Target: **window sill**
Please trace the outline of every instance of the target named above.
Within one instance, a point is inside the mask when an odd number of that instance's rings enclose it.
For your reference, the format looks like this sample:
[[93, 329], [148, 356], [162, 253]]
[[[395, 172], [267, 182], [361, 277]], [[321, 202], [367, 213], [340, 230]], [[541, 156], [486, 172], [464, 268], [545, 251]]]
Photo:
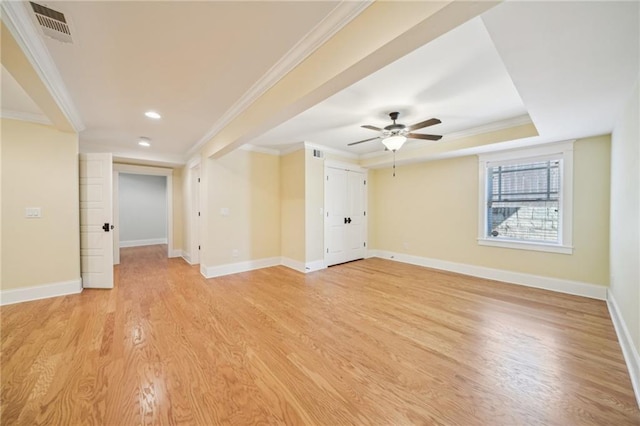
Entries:
[[514, 241], [493, 239], [479, 238], [477, 243], [480, 245], [506, 248], [524, 250], [547, 252], [565, 254], [573, 254], [573, 247], [571, 246], [552, 244], [548, 244], [537, 242], [532, 242]]

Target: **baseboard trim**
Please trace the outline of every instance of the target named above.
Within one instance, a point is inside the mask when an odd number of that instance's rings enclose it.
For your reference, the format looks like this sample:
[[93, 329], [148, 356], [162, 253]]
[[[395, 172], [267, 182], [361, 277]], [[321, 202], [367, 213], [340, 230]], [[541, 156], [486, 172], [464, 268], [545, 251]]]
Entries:
[[313, 272], [327, 268], [326, 263], [324, 259], [313, 261], [305, 263], [305, 271], [303, 272], [308, 273]]
[[303, 262], [286, 257], [282, 257], [280, 263], [282, 265], [286, 267], [302, 273], [305, 273], [305, 265]]
[[471, 265], [452, 262], [380, 250], [369, 250], [370, 257], [376, 257], [437, 269], [493, 280], [543, 289], [601, 300], [607, 300], [607, 286], [594, 284], [515, 272]]
[[183, 251], [179, 249], [175, 249], [171, 250], [170, 258], [183, 257]]
[[640, 356], [634, 344], [624, 319], [621, 314], [617, 303], [611, 291], [607, 291], [607, 304], [610, 314], [622, 351], [629, 373], [633, 389], [635, 394], [638, 407], [640, 407]]
[[134, 240], [124, 241], [120, 241], [119, 245], [121, 249], [122, 248], [132, 247], [147, 246], [152, 245], [167, 244], [167, 238], [155, 238], [157, 239]]
[[201, 274], [206, 278], [211, 278], [249, 271], [269, 267], [281, 265], [281, 257], [273, 257], [271, 258], [266, 258], [246, 261], [229, 264], [210, 266], [201, 265]]
[[73, 280], [46, 284], [42, 285], [5, 290], [0, 290], [0, 305], [8, 305], [18, 303], [55, 297], [81, 293], [83, 291], [81, 278]]

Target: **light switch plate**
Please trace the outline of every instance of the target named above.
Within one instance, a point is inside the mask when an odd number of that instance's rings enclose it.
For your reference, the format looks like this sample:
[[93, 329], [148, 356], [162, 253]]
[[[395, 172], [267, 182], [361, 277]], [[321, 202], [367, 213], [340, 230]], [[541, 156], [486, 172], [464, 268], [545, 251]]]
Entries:
[[25, 217], [30, 218], [40, 218], [41, 216], [41, 208], [39, 207], [27, 207], [29, 208], [25, 208]]

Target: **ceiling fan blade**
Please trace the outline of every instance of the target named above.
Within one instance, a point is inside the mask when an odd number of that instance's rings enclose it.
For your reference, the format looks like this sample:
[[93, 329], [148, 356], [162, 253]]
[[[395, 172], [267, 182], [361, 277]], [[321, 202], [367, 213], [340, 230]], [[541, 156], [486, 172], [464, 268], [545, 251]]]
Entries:
[[442, 123], [440, 122], [442, 121], [436, 118], [433, 118], [407, 127], [407, 131], [411, 131]]
[[371, 125], [363, 125], [360, 127], [376, 131], [382, 131], [382, 129]]
[[436, 141], [441, 139], [443, 135], [436, 135], [422, 134], [410, 133], [405, 136], [408, 138], [419, 139]]
[[381, 138], [379, 137], [373, 137], [375, 138], [371, 138], [354, 142], [347, 144], [347, 146], [357, 145], [358, 144], [374, 140]]

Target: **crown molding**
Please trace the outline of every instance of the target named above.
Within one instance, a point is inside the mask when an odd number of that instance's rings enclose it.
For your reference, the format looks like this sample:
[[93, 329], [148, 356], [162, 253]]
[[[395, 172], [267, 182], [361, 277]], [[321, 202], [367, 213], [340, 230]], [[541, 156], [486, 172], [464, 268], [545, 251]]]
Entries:
[[56, 103], [77, 134], [86, 128], [77, 110], [53, 60], [47, 48], [33, 22], [26, 7], [27, 2], [3, 1], [0, 7], [2, 11], [3, 21], [6, 25]]
[[455, 140], [463, 138], [496, 131], [527, 124], [532, 124], [532, 120], [528, 114], [518, 116], [503, 120], [498, 121], [452, 133], [443, 137], [443, 140]]
[[0, 117], [4, 119], [10, 119], [23, 121], [46, 125], [52, 125], [51, 121], [42, 113], [24, 112], [4, 109], [0, 109]]
[[295, 152], [300, 150], [305, 149], [306, 143], [304, 142], [298, 142], [280, 150], [280, 155], [283, 156], [288, 155]]
[[342, 1], [320, 22], [296, 44], [257, 81], [224, 113], [205, 135], [196, 142], [189, 150], [186, 156], [190, 157], [209, 140], [217, 134], [268, 90], [312, 53], [369, 6], [374, 0], [366, 0], [364, 1]]

